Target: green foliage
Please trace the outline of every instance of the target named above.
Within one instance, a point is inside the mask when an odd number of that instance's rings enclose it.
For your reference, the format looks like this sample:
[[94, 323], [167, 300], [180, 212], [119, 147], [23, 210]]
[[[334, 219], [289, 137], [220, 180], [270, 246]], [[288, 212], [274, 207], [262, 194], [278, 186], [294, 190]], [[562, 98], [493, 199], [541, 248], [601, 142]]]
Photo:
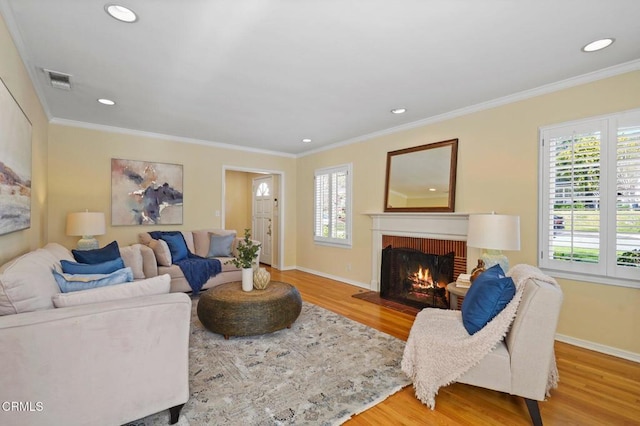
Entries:
[[225, 263], [230, 263], [239, 268], [251, 268], [260, 247], [260, 244], [254, 244], [253, 240], [251, 240], [251, 233], [249, 228], [245, 228], [244, 239], [238, 242], [237, 251], [239, 255], [235, 258]]
[[574, 248], [572, 252], [570, 247], [555, 247], [553, 253], [553, 259], [564, 260], [568, 260], [580, 262], [595, 263], [599, 262], [599, 254], [597, 249], [592, 249]]
[[634, 249], [634, 250], [622, 253], [617, 258], [617, 264], [619, 265], [640, 267], [640, 249]]
[[[598, 249], [574, 248], [572, 253], [570, 247], [555, 247], [553, 253], [553, 259], [569, 260], [578, 262], [595, 263], [599, 261]], [[640, 249], [633, 249], [635, 250], [624, 252], [618, 252], [617, 263], [618, 266], [640, 267]]]

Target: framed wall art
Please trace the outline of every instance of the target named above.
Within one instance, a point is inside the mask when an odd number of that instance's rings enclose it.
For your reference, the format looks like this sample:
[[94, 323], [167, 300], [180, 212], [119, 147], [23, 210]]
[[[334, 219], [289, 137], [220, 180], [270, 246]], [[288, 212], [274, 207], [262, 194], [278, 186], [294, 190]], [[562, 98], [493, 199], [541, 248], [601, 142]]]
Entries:
[[0, 228], [0, 235], [24, 229], [30, 228], [31, 222], [31, 163], [32, 143], [31, 138], [32, 126], [26, 115], [15, 100], [2, 80], [0, 79]]
[[128, 225], [178, 225], [183, 223], [183, 165], [120, 159], [111, 159], [111, 189], [112, 193], [111, 208], [111, 222], [113, 226]]

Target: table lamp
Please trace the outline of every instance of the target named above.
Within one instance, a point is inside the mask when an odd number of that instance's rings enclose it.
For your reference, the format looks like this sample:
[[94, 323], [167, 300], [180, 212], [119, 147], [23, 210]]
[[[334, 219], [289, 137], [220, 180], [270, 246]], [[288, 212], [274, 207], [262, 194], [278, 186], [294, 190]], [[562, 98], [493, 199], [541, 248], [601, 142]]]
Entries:
[[77, 245], [78, 250], [89, 250], [99, 248], [98, 241], [93, 237], [96, 235], [101, 235], [105, 234], [105, 215], [101, 212], [90, 212], [87, 210], [84, 212], [69, 213], [67, 217], [66, 230], [66, 234], [70, 236], [82, 236]]
[[496, 264], [500, 264], [505, 273], [509, 270], [509, 263], [507, 258], [502, 252], [502, 250], [520, 250], [520, 235], [519, 216], [493, 214], [470, 214], [468, 223], [467, 246], [472, 247], [481, 248], [483, 252], [480, 259], [484, 262], [485, 270]]

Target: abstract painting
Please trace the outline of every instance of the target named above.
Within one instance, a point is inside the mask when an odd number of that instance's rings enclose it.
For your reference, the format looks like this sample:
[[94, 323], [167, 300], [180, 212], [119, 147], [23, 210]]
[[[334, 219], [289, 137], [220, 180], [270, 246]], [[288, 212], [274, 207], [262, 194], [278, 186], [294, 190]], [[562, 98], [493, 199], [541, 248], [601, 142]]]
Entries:
[[0, 80], [0, 230], [0, 235], [28, 228], [30, 227], [31, 207], [31, 124], [26, 116], [1, 79]]
[[112, 198], [112, 217], [111, 221], [113, 226], [124, 225], [175, 225], [183, 223], [183, 165], [119, 159], [111, 159]]

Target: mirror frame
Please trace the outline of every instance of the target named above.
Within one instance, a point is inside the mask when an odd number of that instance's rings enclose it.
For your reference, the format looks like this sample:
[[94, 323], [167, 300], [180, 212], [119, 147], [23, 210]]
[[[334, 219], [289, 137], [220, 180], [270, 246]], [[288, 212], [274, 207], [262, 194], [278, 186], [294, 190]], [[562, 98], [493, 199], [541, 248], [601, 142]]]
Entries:
[[[455, 206], [456, 173], [457, 164], [458, 138], [449, 140], [408, 148], [387, 152], [387, 159], [385, 185], [385, 189], [384, 212], [454, 212]], [[451, 148], [448, 202], [446, 206], [440, 206], [430, 207], [426, 206], [420, 207], [390, 207], [388, 203], [389, 201], [391, 163], [395, 157], [410, 155], [415, 153], [448, 146]]]

